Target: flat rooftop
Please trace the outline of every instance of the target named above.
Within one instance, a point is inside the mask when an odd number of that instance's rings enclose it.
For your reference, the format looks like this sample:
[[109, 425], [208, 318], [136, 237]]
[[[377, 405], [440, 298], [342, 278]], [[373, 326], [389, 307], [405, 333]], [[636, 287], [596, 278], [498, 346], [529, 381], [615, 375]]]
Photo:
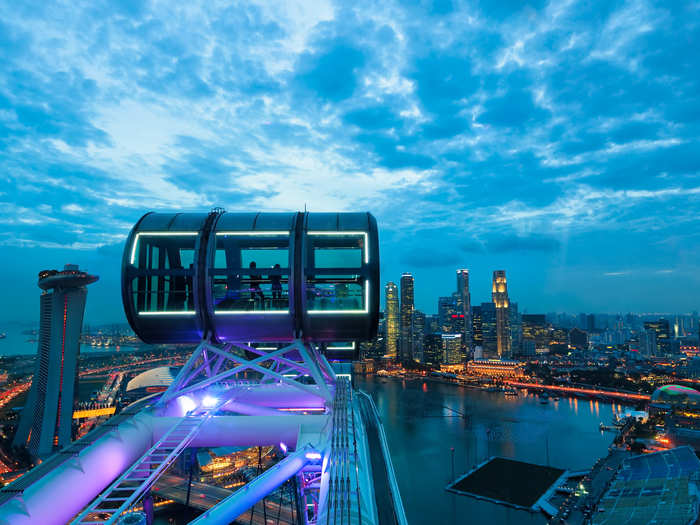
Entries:
[[596, 513], [593, 517], [593, 525], [625, 525], [629, 523], [654, 523], [658, 525], [685, 525], [696, 522], [698, 514], [698, 488], [695, 478], [700, 470], [700, 461], [690, 447], [685, 446], [672, 449], [638, 456], [626, 459], [615, 479], [598, 504], [598, 509], [604, 509], [604, 513]]
[[564, 470], [495, 456], [447, 486], [447, 490], [459, 494], [488, 500], [530, 510], [535, 510], [534, 506], [539, 500], [565, 472]]

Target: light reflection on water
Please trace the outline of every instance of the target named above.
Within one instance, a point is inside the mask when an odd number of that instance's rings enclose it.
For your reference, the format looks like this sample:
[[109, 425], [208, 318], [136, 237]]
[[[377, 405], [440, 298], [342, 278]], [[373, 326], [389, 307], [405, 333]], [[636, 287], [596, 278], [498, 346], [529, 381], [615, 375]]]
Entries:
[[606, 454], [614, 434], [599, 432], [599, 422], [610, 423], [614, 407], [604, 402], [578, 403], [578, 399], [562, 398], [542, 405], [535, 394], [506, 397], [502, 393], [473, 390], [431, 382], [369, 378], [356, 378], [356, 385], [374, 397], [384, 425], [409, 522], [413, 524], [430, 523], [488, 523], [492, 525], [524, 523], [546, 523], [542, 516], [491, 505], [444, 491], [451, 472], [450, 448], [455, 447], [455, 471], [458, 476], [490, 456], [498, 455], [541, 464], [549, 464], [556, 467], [574, 470], [590, 468], [599, 457]]

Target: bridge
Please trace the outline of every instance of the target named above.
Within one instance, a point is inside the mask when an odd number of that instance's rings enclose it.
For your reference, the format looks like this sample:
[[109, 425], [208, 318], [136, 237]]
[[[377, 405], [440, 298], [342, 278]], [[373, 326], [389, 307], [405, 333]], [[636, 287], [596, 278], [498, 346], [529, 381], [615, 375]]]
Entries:
[[[284, 524], [406, 524], [406, 520], [381, 421], [370, 397], [353, 389], [346, 374], [338, 374], [326, 356], [339, 357], [333, 343], [369, 339], [376, 333], [379, 305], [378, 244], [376, 222], [370, 214], [229, 214], [217, 209], [208, 214], [148, 214], [139, 221], [127, 239], [122, 266], [122, 298], [129, 323], [143, 341], [162, 344], [198, 341], [198, 345], [167, 390], [138, 401], [0, 490], [0, 524], [115, 524], [140, 507], [151, 521], [155, 495], [184, 503], [203, 512], [191, 524], [227, 524], [247, 516], [247, 523], [264, 523], [268, 507]], [[235, 490], [212, 488], [172, 474], [179, 457], [190, 448], [275, 446], [278, 461]], [[268, 497], [290, 480], [295, 504], [286, 506]]]

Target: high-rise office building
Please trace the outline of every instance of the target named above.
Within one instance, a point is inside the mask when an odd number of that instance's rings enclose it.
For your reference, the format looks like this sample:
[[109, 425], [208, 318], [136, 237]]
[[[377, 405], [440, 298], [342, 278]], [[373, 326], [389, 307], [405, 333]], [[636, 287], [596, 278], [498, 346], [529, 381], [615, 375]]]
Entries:
[[443, 354], [442, 363], [448, 365], [458, 365], [462, 363], [461, 356], [462, 338], [462, 334], [442, 334]]
[[424, 335], [423, 352], [424, 365], [425, 364], [429, 366], [436, 367], [440, 365], [442, 361], [443, 351], [443, 347], [442, 334], [438, 333], [429, 333]]
[[25, 446], [33, 457], [44, 458], [70, 443], [72, 436], [72, 416], [77, 393], [79, 342], [87, 293], [87, 286], [99, 278], [79, 270], [77, 265], [65, 265], [64, 271], [46, 270], [39, 273], [38, 285], [43, 291], [40, 297], [40, 326], [37, 357], [30, 391], [22, 413], [13, 444], [17, 446]]
[[460, 313], [454, 296], [438, 297], [438, 313], [440, 328], [440, 332], [447, 333], [462, 333], [461, 321], [465, 318], [459, 318]]
[[670, 342], [671, 334], [669, 320], [661, 318], [656, 321], [648, 322], [644, 322], [644, 326], [645, 330], [653, 330], [656, 335], [656, 347], [658, 352], [662, 355], [667, 355], [671, 353], [671, 340]]
[[424, 338], [426, 317], [424, 313], [418, 310], [414, 309], [412, 319], [412, 327], [413, 349], [412, 354], [415, 361], [424, 362]]
[[651, 357], [656, 355], [657, 351], [656, 332], [652, 329], [646, 329], [639, 332], [639, 350], [641, 354], [645, 357]]
[[590, 333], [595, 331], [596, 329], [596, 322], [595, 315], [593, 314], [588, 314], [586, 317], [586, 330]]
[[411, 273], [405, 273], [401, 275], [400, 284], [400, 327], [399, 348], [401, 361], [405, 363], [413, 360], [413, 349], [412, 322], [414, 306], [414, 279]]
[[494, 302], [481, 303], [480, 310], [482, 349], [482, 356], [485, 358], [499, 358], [498, 349], [497, 324], [497, 314]]
[[435, 314], [426, 314], [426, 334], [437, 333], [441, 331], [439, 323], [439, 316]]
[[499, 358], [509, 357], [511, 349], [510, 319], [509, 310], [509, 302], [506, 277], [504, 270], [497, 270], [493, 272], [492, 293], [492, 300], [496, 310], [496, 323], [497, 353]]
[[533, 341], [536, 350], [543, 351], [549, 350], [549, 348], [551, 341], [551, 336], [546, 318], [544, 314], [522, 314], [522, 334], [523, 340]]
[[521, 316], [518, 310], [518, 304], [511, 302], [509, 306], [510, 334], [511, 332], [511, 350], [513, 354], [521, 354], [522, 326]]
[[472, 342], [473, 348], [479, 347], [481, 350], [483, 347], [482, 316], [481, 306], [476, 305], [472, 309], [472, 317], [471, 321], [472, 329]]
[[385, 342], [386, 352], [385, 357], [393, 360], [397, 359], [397, 353], [399, 334], [399, 305], [398, 290], [396, 284], [392, 282], [388, 282], [385, 287]]
[[588, 333], [575, 327], [569, 331], [569, 341], [570, 345], [577, 349], [582, 350], [588, 350]]
[[468, 269], [457, 269], [457, 292], [460, 298], [462, 309], [460, 313], [464, 315], [463, 330], [463, 344], [467, 353], [471, 351], [473, 346], [472, 339], [471, 304], [469, 282], [469, 273]]

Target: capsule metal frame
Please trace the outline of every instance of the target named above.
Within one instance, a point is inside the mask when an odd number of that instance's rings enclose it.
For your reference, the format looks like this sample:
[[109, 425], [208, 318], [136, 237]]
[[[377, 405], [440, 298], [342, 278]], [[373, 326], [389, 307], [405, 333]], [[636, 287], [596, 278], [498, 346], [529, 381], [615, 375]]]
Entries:
[[[122, 297], [126, 316], [132, 328], [143, 341], [150, 343], [194, 343], [206, 338], [216, 342], [287, 342], [298, 339], [320, 343], [367, 340], [376, 336], [379, 312], [379, 247], [376, 221], [370, 213], [232, 213], [214, 211], [210, 213], [147, 213], [136, 224], [128, 236], [122, 262]], [[249, 260], [254, 256], [264, 262], [276, 261], [278, 266], [258, 266]]]

